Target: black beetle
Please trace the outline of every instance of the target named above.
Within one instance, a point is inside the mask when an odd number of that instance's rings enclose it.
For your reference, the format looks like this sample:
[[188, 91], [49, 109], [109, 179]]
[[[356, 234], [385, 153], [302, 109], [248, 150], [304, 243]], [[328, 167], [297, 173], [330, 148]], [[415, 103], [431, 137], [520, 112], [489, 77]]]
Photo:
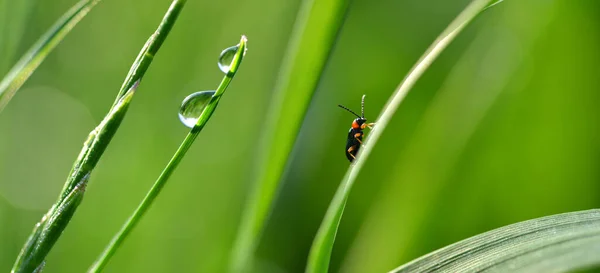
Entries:
[[366, 95], [363, 95], [361, 102], [361, 116], [357, 115], [357, 114], [348, 108], [342, 105], [337, 105], [340, 107], [355, 115], [357, 118], [352, 122], [352, 126], [348, 133], [346, 145], [345, 150], [346, 156], [351, 163], [354, 160], [360, 148], [364, 134], [363, 130], [368, 127], [372, 129], [373, 123], [366, 123], [367, 120], [364, 116], [364, 100]]

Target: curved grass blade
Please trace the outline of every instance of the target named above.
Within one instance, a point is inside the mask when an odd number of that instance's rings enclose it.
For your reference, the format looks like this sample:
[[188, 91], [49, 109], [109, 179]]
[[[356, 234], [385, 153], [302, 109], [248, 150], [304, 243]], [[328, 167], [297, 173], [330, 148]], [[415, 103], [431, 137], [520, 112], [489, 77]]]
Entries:
[[488, 5], [485, 9], [491, 8], [492, 7], [498, 4], [499, 4], [505, 0], [495, 0], [493, 1], [489, 4]]
[[258, 173], [254, 181], [253, 188], [246, 201], [247, 206], [241, 221], [231, 259], [231, 272], [240, 272], [249, 267], [254, 250], [267, 220], [280, 181], [310, 101], [319, 81], [340, 29], [347, 10], [348, 0], [304, 0], [298, 14], [277, 82], [272, 103], [267, 116], [266, 128], [261, 140]]
[[426, 255], [391, 271], [395, 273], [414, 272], [556, 272], [564, 272], [581, 269], [600, 264], [600, 209], [588, 210], [554, 215], [526, 221], [510, 225], [469, 238]]
[[101, 272], [113, 255], [150, 207], [182, 159], [214, 112], [221, 98], [237, 71], [241, 63], [247, 48], [246, 43], [246, 36], [242, 37], [232, 61], [228, 72], [221, 82], [215, 93], [200, 115], [197, 122], [185, 138], [167, 165], [137, 208], [120, 230], [113, 238], [109, 244], [90, 268], [88, 272]]
[[391, 97], [384, 109], [376, 121], [377, 124], [364, 142], [363, 147], [348, 170], [339, 187], [327, 211], [323, 221], [314, 239], [309, 255], [306, 272], [327, 272], [329, 267], [329, 263], [338, 227], [349, 195], [352, 187], [361, 169], [376, 143], [402, 101], [410, 90], [427, 69], [440, 54], [475, 17], [492, 4], [496, 4], [497, 0], [474, 0], [463, 11], [442, 33], [419, 60], [411, 70]]
[[[127, 111], [129, 105], [146, 71], [163, 42], [167, 37], [172, 26], [176, 20], [185, 2], [177, 0], [173, 2], [155, 33], [151, 36], [134, 62], [113, 106], [102, 121], [89, 135], [70, 173], [57, 201], [39, 223], [35, 227], [20, 253], [11, 272], [32, 272], [41, 266], [45, 258], [67, 225], [83, 197], [85, 186], [90, 175], [117, 130]], [[75, 192], [79, 202], [67, 202]], [[69, 204], [65, 208], [64, 204]]]
[[65, 13], [25, 54], [9, 72], [6, 76], [0, 83], [0, 113], [18, 90], [41, 63], [72, 29], [100, 0], [82, 0]]
[[14, 1], [0, 0], [0, 56], [3, 56], [0, 60], [0, 72], [4, 74], [10, 70], [10, 66], [14, 65], [13, 61], [18, 48], [25, 34], [28, 22], [32, 15], [35, 5], [34, 1]]

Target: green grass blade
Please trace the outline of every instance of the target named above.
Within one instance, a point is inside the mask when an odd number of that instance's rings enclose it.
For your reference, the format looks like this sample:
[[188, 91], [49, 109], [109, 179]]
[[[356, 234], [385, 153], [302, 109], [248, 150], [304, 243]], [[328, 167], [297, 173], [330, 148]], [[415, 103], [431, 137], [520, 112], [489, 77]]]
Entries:
[[33, 250], [31, 251], [32, 255], [25, 260], [21, 272], [28, 272], [39, 269], [44, 266], [44, 258], [60, 236], [64, 228], [69, 222], [83, 198], [87, 184], [87, 177], [80, 182], [58, 206], [49, 213], [47, 221], [45, 221]]
[[107, 263], [148, 210], [165, 185], [169, 178], [183, 158], [216, 109], [221, 98], [237, 71], [241, 63], [246, 50], [246, 37], [242, 36], [238, 49], [231, 63], [229, 71], [223, 79], [209, 102], [200, 115], [197, 122], [185, 138], [171, 159], [140, 204], [121, 229], [113, 238], [109, 244], [90, 268], [88, 272], [101, 272], [107, 264]]
[[11, 272], [15, 273], [20, 272], [32, 272], [41, 266], [45, 258], [68, 224], [74, 213], [81, 201], [90, 175], [97, 162], [112, 138], [123, 118], [126, 112], [137, 87], [135, 84], [102, 121], [90, 134], [65, 184], [64, 190], [66, 194], [61, 194], [57, 201], [36, 226], [21, 251], [15, 263]]
[[402, 82], [392, 96], [384, 109], [376, 121], [377, 124], [365, 141], [363, 146], [353, 164], [351, 165], [341, 183], [327, 211], [323, 221], [314, 239], [309, 255], [306, 272], [327, 272], [329, 267], [329, 263], [338, 227], [349, 195], [352, 187], [361, 169], [376, 143], [402, 101], [413, 86], [433, 62], [464, 28], [479, 14], [484, 10], [497, 2], [493, 0], [474, 0], [442, 33], [419, 60]]
[[136, 58], [118, 94], [113, 105], [116, 104], [123, 94], [133, 86], [145, 73], [152, 62], [154, 57], [162, 45], [168, 34], [172, 28], [178, 16], [187, 0], [174, 0], [172, 3], [155, 32], [148, 40]]
[[[41, 266], [45, 258], [66, 227], [80, 202], [66, 202], [74, 192], [81, 192], [81, 199], [83, 195], [83, 190], [89, 176], [112, 139], [125, 115], [129, 105], [138, 87], [154, 56], [168, 35], [171, 28], [179, 14], [185, 0], [173, 2], [156, 32], [151, 36], [134, 62], [116, 99], [115, 103], [102, 121], [89, 135], [79, 155], [72, 168], [65, 184], [57, 201], [49, 211], [36, 226], [21, 251], [13, 267], [12, 272], [32, 272]], [[68, 204], [68, 208], [63, 208], [62, 204]], [[57, 219], [53, 222], [48, 222], [48, 219]]]
[[262, 138], [257, 177], [254, 181], [253, 189], [247, 199], [247, 204], [237, 236], [231, 259], [231, 270], [238, 273], [248, 266], [271, 209], [275, 194], [310, 101], [316, 88], [336, 39], [348, 6], [348, 0], [304, 0], [299, 12], [275, 88], [274, 97], [268, 113], [266, 129]]
[[18, 90], [41, 63], [60, 42], [71, 30], [100, 0], [82, 0], [65, 13], [32, 47], [17, 63], [9, 72], [5, 78], [0, 83], [0, 113]]
[[14, 1], [0, 0], [0, 56], [3, 56], [0, 60], [0, 73], [5, 74], [11, 66], [19, 45], [25, 35], [26, 28], [30, 20], [34, 5], [34, 1]]
[[581, 269], [600, 264], [600, 209], [588, 210], [554, 215], [526, 221], [496, 229], [461, 241], [426, 255], [391, 271], [395, 273], [412, 272], [534, 272], [566, 272]]
[[[130, 90], [135, 90], [141, 81], [156, 54], [166, 38], [179, 15], [186, 1], [187, 0], [174, 0], [170, 6], [156, 31], [151, 35], [136, 58], [130, 69], [114, 102], [113, 109], [122, 101], [124, 94]], [[91, 149], [84, 149], [80, 155], [78, 160], [74, 167], [72, 174], [81, 177], [88, 171], [85, 165], [89, 162], [94, 162], [92, 169], [99, 158], [102, 154], [103, 150], [98, 153], [91, 152]], [[60, 196], [64, 198], [76, 183], [67, 183]], [[98, 145], [104, 149], [108, 144], [107, 142], [106, 145]], [[113, 131], [106, 130], [108, 133]], [[108, 138], [108, 142], [112, 136]], [[78, 179], [73, 180], [78, 182]]]

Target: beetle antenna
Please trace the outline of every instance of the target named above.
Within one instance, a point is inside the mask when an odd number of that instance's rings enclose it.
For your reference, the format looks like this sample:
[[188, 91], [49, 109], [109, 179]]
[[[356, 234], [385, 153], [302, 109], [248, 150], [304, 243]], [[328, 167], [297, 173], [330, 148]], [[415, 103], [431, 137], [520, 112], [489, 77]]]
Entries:
[[358, 117], [359, 118], [361, 117], [354, 112], [348, 108], [342, 105], [337, 105], [341, 108], [344, 109], [349, 112]]
[[366, 95], [364, 95], [362, 96], [361, 105], [361, 111], [362, 117], [364, 120], [364, 103]]

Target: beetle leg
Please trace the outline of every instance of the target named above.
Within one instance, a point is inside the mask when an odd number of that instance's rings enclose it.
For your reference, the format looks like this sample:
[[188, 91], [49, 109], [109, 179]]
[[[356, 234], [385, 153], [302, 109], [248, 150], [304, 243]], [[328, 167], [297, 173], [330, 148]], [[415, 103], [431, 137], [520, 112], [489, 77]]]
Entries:
[[353, 150], [354, 152], [355, 146], [351, 146], [347, 151], [350, 156], [354, 159], [356, 159], [354, 155], [352, 153]]
[[362, 133], [356, 133], [354, 136], [357, 141], [362, 145], [362, 141], [358, 138], [362, 136]]
[[374, 123], [368, 123], [366, 126], [371, 129], [373, 129], [373, 126], [376, 124]]

